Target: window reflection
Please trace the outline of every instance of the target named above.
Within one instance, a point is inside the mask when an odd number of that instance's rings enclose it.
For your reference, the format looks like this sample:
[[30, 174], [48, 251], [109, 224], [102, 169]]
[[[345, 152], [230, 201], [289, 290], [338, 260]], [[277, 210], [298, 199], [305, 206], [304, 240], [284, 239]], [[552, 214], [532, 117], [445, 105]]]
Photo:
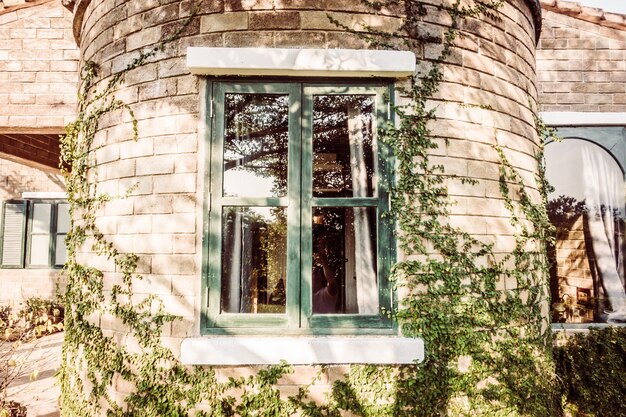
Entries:
[[225, 196], [265, 197], [272, 196], [285, 196], [287, 187], [287, 157], [288, 135], [288, 95], [254, 94], [225, 94], [224, 166], [223, 192]]
[[376, 254], [376, 209], [372, 207], [318, 207], [313, 212], [312, 296], [313, 314], [345, 313], [350, 314], [378, 314], [378, 298]]
[[223, 207], [222, 254], [222, 281], [221, 301], [222, 311], [229, 313], [284, 313], [286, 302], [286, 255], [287, 231], [286, 212], [284, 208], [268, 207]]
[[372, 96], [362, 95], [314, 95], [313, 136], [313, 195], [317, 197], [367, 197], [376, 195], [373, 183], [374, 173], [374, 101]]
[[35, 203], [33, 206], [32, 225], [30, 247], [30, 253], [29, 264], [33, 266], [46, 266], [49, 264], [50, 248], [50, 234], [52, 205], [48, 203]]
[[546, 147], [547, 180], [555, 187], [549, 197], [548, 212], [551, 221], [556, 229], [556, 243], [549, 251], [551, 263], [551, 286], [553, 320], [557, 322], [577, 323], [592, 322], [626, 322], [626, 286], [624, 270], [624, 175], [616, 161], [601, 147], [588, 141], [577, 139], [568, 139], [560, 143], [553, 143]]

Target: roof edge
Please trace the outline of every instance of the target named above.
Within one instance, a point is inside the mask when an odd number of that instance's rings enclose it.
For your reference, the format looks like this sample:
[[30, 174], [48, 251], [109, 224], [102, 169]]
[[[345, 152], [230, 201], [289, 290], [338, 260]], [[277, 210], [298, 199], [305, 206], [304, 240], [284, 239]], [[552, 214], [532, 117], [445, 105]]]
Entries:
[[584, 6], [577, 2], [558, 0], [540, 0], [542, 7], [546, 10], [556, 13], [565, 15], [602, 26], [618, 30], [626, 31], [626, 15], [618, 13], [608, 12], [600, 8], [596, 8]]
[[73, 19], [72, 28], [75, 41], [78, 46], [80, 46], [80, 40], [82, 28], [83, 21], [86, 9], [91, 2], [91, 0], [63, 0], [64, 6], [69, 9], [73, 12]]
[[542, 26], [542, 18], [541, 5], [540, 0], [525, 0], [526, 4], [529, 6], [535, 26], [535, 42], [538, 43], [540, 38]]
[[0, 15], [1, 15], [17, 11], [23, 9], [41, 5], [47, 3], [52, 2], [56, 0], [29, 0], [27, 2], [10, 6], [4, 6], [4, 8], [0, 10]]

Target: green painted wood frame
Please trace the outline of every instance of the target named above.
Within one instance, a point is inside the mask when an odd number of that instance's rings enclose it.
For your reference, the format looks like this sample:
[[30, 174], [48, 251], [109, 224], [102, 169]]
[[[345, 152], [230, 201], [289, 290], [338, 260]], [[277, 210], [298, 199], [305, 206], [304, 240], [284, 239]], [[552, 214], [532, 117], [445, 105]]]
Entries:
[[[203, 334], [274, 334], [279, 333], [312, 334], [389, 334], [397, 331], [393, 321], [382, 313], [373, 315], [341, 314], [313, 315], [311, 306], [312, 234], [312, 207], [375, 207], [377, 211], [377, 240], [379, 307], [389, 311], [393, 302], [392, 289], [388, 279], [391, 265], [395, 258], [395, 246], [388, 212], [389, 190], [393, 180], [393, 158], [387, 146], [377, 140], [378, 163], [376, 167], [377, 196], [353, 198], [312, 197], [312, 135], [313, 99], [314, 95], [371, 95], [375, 100], [377, 131], [389, 120], [388, 108], [393, 86], [387, 81], [332, 83], [268, 82], [226, 81], [208, 81], [206, 94], [208, 114], [206, 119], [207, 145], [204, 212], [202, 305], [201, 330]], [[286, 207], [288, 217], [287, 252], [286, 314], [261, 314], [225, 313], [221, 311], [221, 281], [222, 209], [226, 206]], [[285, 94], [289, 96], [288, 192], [285, 197], [222, 197], [225, 95], [230, 93], [269, 94]]]
[[[58, 205], [66, 203], [65, 200], [33, 199], [28, 200], [29, 204], [26, 238], [26, 243], [25, 264], [28, 269], [41, 269], [62, 268], [63, 265], [55, 265], [56, 251], [57, 224], [58, 218]], [[30, 263], [32, 246], [33, 228], [35, 205], [37, 204], [43, 204], [50, 205], [50, 215], [48, 233], [49, 238], [48, 245], [48, 261], [47, 265], [34, 265]]]
[[22, 205], [21, 217], [22, 216], [23, 225], [26, 225], [28, 208], [28, 201], [24, 200], [9, 200], [2, 203], [2, 217], [0, 225], [0, 268], [13, 269], [20, 269], [24, 268], [25, 250], [26, 231], [24, 227], [22, 230], [20, 258], [21, 262], [17, 265], [6, 265], [2, 264], [4, 243], [6, 212], [6, 206], [10, 204], [15, 205]]

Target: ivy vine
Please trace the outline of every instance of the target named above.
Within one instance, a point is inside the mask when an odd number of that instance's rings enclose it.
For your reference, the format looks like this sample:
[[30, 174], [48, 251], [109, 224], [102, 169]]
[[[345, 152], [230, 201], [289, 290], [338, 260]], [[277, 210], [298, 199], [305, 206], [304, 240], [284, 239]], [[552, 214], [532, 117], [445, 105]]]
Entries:
[[[410, 104], [396, 107], [399, 123], [386, 125], [379, 134], [394, 151], [397, 179], [390, 198], [401, 250], [410, 256], [393, 267], [393, 280], [406, 294], [397, 310], [389, 313], [400, 323], [404, 336], [424, 338], [428, 358], [422, 363], [404, 367], [352, 366], [344, 378], [334, 382], [325, 402], [320, 404], [308, 398], [309, 385], [302, 386], [296, 394], [284, 397], [276, 383], [294, 368], [286, 363], [264, 368], [252, 376], [221, 381], [211, 367], [184, 367], [161, 341], [162, 327], [174, 320], [158, 297], [151, 294], [137, 301], [132, 284], [141, 278], [137, 271], [138, 256], [119, 251], [98, 228], [97, 215], [115, 197], [97, 189], [95, 139], [102, 116], [115, 111], [126, 111], [131, 117], [135, 140], [140, 135], [132, 109], [115, 95], [127, 72], [141, 65], [178, 38], [195, 13], [175, 33], [130, 63], [125, 70], [112, 76], [100, 91], [96, 64], [84, 63], [77, 121], [68, 125], [62, 143], [62, 169], [65, 175], [72, 222], [67, 238], [68, 258], [65, 269], [67, 284], [64, 294], [66, 334], [59, 376], [63, 417], [101, 415], [104, 410], [107, 416], [286, 416], [298, 413], [307, 416], [339, 416], [349, 412], [362, 416], [558, 416], [547, 309], [548, 301], [546, 247], [551, 231], [545, 208], [547, 186], [544, 179], [542, 147], [538, 149], [537, 187], [528, 187], [507, 159], [507, 150], [496, 145], [493, 151], [501, 158], [500, 189], [516, 234], [514, 251], [499, 259], [491, 245], [448, 223], [451, 200], [446, 191], [447, 181], [460, 181], [470, 186], [477, 180], [446, 175], [444, 166], [432, 164], [428, 155], [437, 147], [428, 126], [437, 116], [427, 104], [443, 80], [442, 68], [461, 33], [459, 27], [463, 19], [481, 16], [496, 20], [502, 1], [456, 1], [445, 9], [453, 21], [441, 39], [422, 35], [416, 29], [428, 11], [420, 1], [404, 1], [406, 18], [400, 33], [383, 33], [370, 28], [362, 36], [375, 47], [410, 49], [433, 41], [441, 45], [441, 52], [426, 74], [415, 77], [401, 93], [410, 98]], [[84, 250], [113, 262], [123, 279], [107, 294], [103, 287], [104, 272], [82, 261]], [[123, 337], [102, 331], [99, 320], [116, 320], [128, 329]], [[361, 0], [376, 13], [386, 2]], [[538, 134], [545, 135], [547, 130], [538, 122]], [[516, 284], [504, 289], [503, 281]], [[540, 199], [533, 195], [538, 188]]]

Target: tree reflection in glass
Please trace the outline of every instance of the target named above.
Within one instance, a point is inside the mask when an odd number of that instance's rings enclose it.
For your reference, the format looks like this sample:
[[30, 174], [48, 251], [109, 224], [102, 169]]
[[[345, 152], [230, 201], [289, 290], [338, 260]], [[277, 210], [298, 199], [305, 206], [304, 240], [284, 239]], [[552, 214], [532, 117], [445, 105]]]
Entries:
[[626, 283], [624, 271], [624, 175], [616, 161], [601, 147], [591, 142], [578, 139], [568, 139], [560, 143], [550, 144], [546, 149], [547, 179], [554, 187], [548, 206], [548, 213], [556, 231], [556, 243], [549, 251], [551, 266], [551, 284], [553, 320], [559, 322], [626, 322]]
[[286, 302], [285, 286], [287, 277], [286, 252], [287, 232], [286, 209], [278, 207], [224, 207], [222, 214], [223, 218], [222, 245], [221, 310], [227, 313], [284, 313]]
[[225, 196], [261, 197], [284, 196], [287, 188], [288, 122], [289, 111], [287, 95], [267, 94], [240, 94], [228, 93], [225, 98], [224, 164], [223, 192]]
[[312, 291], [313, 314], [345, 313], [350, 314], [378, 314], [378, 294], [375, 251], [376, 243], [376, 207], [315, 207], [313, 218]]
[[374, 101], [372, 96], [362, 95], [315, 95], [314, 99], [313, 116], [313, 197], [367, 197], [374, 196], [376, 191], [373, 180], [375, 172], [374, 143], [375, 128], [374, 123]]

